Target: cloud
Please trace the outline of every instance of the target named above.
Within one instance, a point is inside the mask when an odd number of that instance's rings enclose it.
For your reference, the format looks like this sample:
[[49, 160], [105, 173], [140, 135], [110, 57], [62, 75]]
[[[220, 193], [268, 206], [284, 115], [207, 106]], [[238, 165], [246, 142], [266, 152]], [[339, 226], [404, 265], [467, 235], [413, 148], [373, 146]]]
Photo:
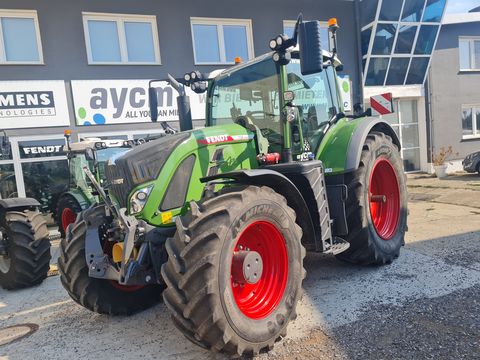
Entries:
[[447, 10], [448, 13], [464, 13], [478, 6], [480, 6], [480, 0], [449, 0]]

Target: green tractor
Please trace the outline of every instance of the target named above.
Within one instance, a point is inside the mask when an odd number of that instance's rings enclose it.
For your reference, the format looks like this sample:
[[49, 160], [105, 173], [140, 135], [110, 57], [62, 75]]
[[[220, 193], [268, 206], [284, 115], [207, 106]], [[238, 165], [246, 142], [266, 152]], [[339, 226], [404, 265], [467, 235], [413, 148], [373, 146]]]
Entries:
[[[189, 340], [205, 348], [233, 355], [251, 355], [271, 349], [276, 341], [286, 335], [287, 326], [295, 317], [305, 271], [302, 265], [306, 250], [332, 254], [345, 261], [360, 264], [388, 264], [398, 257], [407, 226], [407, 196], [399, 141], [393, 129], [382, 120], [365, 116], [345, 116], [340, 102], [336, 71], [342, 66], [335, 53], [323, 51], [320, 45], [320, 24], [316, 21], [303, 21], [300, 16], [292, 39], [281, 35], [269, 42], [273, 52], [207, 77], [199, 72], [188, 73], [180, 82], [169, 76], [171, 84], [177, 90], [181, 132], [137, 147], [126, 153], [105, 168], [106, 184], [102, 187], [86, 169], [103, 202], [81, 213], [62, 242], [59, 266], [63, 286], [77, 303], [95, 312], [109, 314], [130, 314], [156, 303], [162, 290], [164, 302], [176, 326]], [[193, 130], [185, 88], [187, 84], [196, 92], [207, 91], [206, 128]], [[157, 93], [153, 86], [149, 90], [152, 120], [157, 120]], [[333, 39], [337, 28], [334, 23], [331, 27]]]
[[[47, 277], [51, 257], [49, 233], [46, 222], [39, 210], [40, 204], [37, 200], [30, 198], [21, 198], [10, 196], [16, 194], [13, 190], [13, 186], [10, 186], [10, 192], [9, 197], [4, 199], [0, 198], [0, 286], [9, 290], [28, 287], [39, 284]], [[10, 146], [4, 130], [0, 146], [0, 158], [10, 152]], [[2, 173], [0, 171], [0, 183], [4, 185]]]

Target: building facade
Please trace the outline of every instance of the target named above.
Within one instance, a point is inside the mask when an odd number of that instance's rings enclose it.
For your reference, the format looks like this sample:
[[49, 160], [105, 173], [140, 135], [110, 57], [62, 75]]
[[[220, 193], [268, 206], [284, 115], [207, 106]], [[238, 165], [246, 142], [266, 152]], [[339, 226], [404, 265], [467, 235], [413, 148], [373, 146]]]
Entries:
[[[148, 136], [160, 131], [160, 125], [150, 122], [147, 97], [148, 79], [165, 79], [169, 73], [178, 78], [193, 70], [207, 72], [231, 66], [238, 55], [244, 61], [269, 51], [268, 44], [270, 39], [283, 32], [289, 32], [299, 13], [303, 11], [305, 20], [316, 19], [325, 23], [324, 39], [328, 39], [327, 20], [336, 16], [343, 29], [338, 33], [338, 45], [352, 88], [352, 96], [360, 99], [361, 74], [358, 67], [358, 44], [354, 35], [357, 28], [355, 6], [353, 1], [303, 0], [280, 5], [274, 0], [234, 2], [198, 1], [167, 2], [151, 0], [126, 1], [92, 0], [69, 1], [61, 0], [0, 0], [0, 129], [5, 129], [11, 142], [11, 150], [0, 156], [0, 197], [30, 196], [40, 200], [46, 211], [52, 210], [57, 195], [67, 189], [69, 178], [67, 160], [62, 148], [64, 129], [71, 129], [73, 142], [87, 136], [132, 138]], [[174, 128], [177, 118], [175, 97], [172, 90], [166, 83], [162, 83], [160, 120], [173, 121]], [[195, 126], [202, 126], [204, 118], [204, 97], [191, 93], [192, 111]]]
[[427, 97], [430, 111], [429, 122], [429, 136], [430, 148], [433, 153], [438, 153], [442, 147], [447, 148], [451, 145], [454, 152], [452, 160], [449, 164], [449, 172], [457, 171], [462, 169], [461, 162], [469, 153], [480, 151], [480, 93], [479, 89], [480, 79], [480, 8], [465, 14], [452, 14], [445, 17], [444, 22], [434, 54], [427, 85]]

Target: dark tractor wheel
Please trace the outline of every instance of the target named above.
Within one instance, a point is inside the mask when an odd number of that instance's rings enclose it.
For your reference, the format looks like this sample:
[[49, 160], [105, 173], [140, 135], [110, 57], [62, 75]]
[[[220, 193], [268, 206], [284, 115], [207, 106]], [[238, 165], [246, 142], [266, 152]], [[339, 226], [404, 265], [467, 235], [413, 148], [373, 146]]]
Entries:
[[[88, 268], [85, 257], [85, 241], [87, 229], [91, 223], [97, 223], [99, 216], [101, 223], [108, 224], [104, 206], [100, 205], [88, 209], [80, 213], [76, 222], [68, 227], [66, 237], [61, 240], [60, 247], [60, 256], [58, 260], [58, 265], [61, 283], [73, 300], [84, 307], [97, 313], [113, 315], [129, 315], [148, 308], [159, 302], [163, 288], [161, 285], [136, 286], [124, 286], [115, 281], [93, 278], [88, 275]], [[104, 249], [108, 249], [108, 244], [102, 244]], [[94, 229], [99, 232], [99, 237], [102, 229]]]
[[346, 177], [348, 188], [347, 211], [347, 218], [349, 229], [347, 240], [350, 244], [350, 249], [336, 256], [342, 260], [363, 265], [374, 264], [380, 265], [390, 263], [399, 256], [400, 249], [404, 244], [404, 238], [407, 227], [407, 192], [402, 160], [397, 147], [393, 143], [391, 138], [383, 133], [374, 132], [369, 134], [364, 144], [358, 169]]
[[82, 210], [81, 206], [76, 199], [71, 196], [67, 195], [68, 196], [62, 196], [58, 202], [57, 206], [56, 215], [56, 220], [61, 237], [65, 238], [66, 234], [66, 230], [68, 226], [76, 221], [77, 216]]
[[22, 288], [39, 284], [47, 277], [51, 257], [50, 248], [49, 234], [45, 220], [40, 212], [36, 211], [25, 210], [24, 212], [12, 211], [6, 212], [5, 218], [0, 220], [0, 285], [6, 289], [13, 289]]
[[301, 294], [301, 286], [305, 273], [303, 266], [305, 250], [301, 244], [302, 231], [295, 221], [295, 213], [287, 204], [285, 198], [266, 187], [249, 186], [245, 188], [231, 188], [196, 204], [192, 202], [190, 212], [177, 221], [177, 232], [175, 237], [167, 240], [168, 261], [162, 266], [162, 275], [167, 285], [163, 295], [164, 301], [172, 316], [173, 322], [188, 339], [200, 346], [231, 355], [253, 355], [272, 348], [276, 340], [285, 335], [288, 323], [296, 317], [295, 309]]

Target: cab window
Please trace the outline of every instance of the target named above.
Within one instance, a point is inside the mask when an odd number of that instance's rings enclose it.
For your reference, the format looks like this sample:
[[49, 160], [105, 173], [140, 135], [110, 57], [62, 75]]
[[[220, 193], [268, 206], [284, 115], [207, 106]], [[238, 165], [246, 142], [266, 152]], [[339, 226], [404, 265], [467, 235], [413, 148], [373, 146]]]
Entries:
[[209, 99], [210, 105], [209, 124], [213, 126], [225, 124], [237, 123], [253, 131], [259, 131], [269, 141], [269, 152], [280, 151], [283, 142], [278, 89], [279, 85], [279, 73], [278, 66], [268, 56], [268, 58], [217, 78], [211, 87]]
[[333, 67], [328, 67], [322, 72], [305, 76], [301, 74], [299, 60], [294, 59], [287, 65], [288, 81], [288, 90], [293, 91], [295, 95], [294, 103], [299, 109], [304, 137], [308, 144], [310, 149], [315, 152], [319, 145], [323, 137], [323, 130], [330, 120], [339, 110], [339, 102], [337, 96], [335, 74]]

